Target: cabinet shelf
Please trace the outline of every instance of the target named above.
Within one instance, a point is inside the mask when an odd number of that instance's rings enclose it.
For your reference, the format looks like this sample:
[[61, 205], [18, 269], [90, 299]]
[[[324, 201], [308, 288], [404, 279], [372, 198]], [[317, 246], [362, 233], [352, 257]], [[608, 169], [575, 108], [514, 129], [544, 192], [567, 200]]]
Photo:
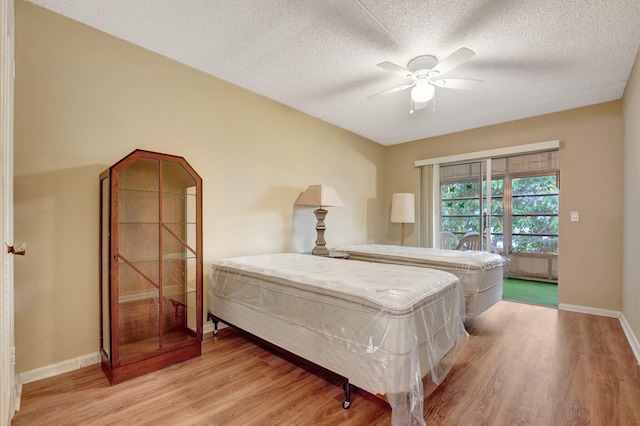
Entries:
[[153, 225], [157, 226], [161, 224], [170, 225], [184, 226], [193, 225], [197, 225], [197, 222], [183, 222], [185, 221], [180, 222], [164, 221], [160, 222], [156, 221], [155, 222], [151, 221], [118, 221], [118, 224], [123, 225]]
[[118, 258], [118, 263], [121, 264], [130, 263], [135, 265], [149, 263], [157, 263], [161, 261], [172, 261], [195, 260], [199, 259], [197, 255], [193, 255], [187, 256], [184, 255], [180, 257], [173, 257], [175, 256], [168, 257], [166, 256], [162, 257], [156, 256], [134, 257], [133, 258], [125, 256], [127, 262], [120, 258]]
[[199, 355], [202, 332], [202, 180], [183, 158], [149, 151], [136, 150], [100, 174], [100, 348], [102, 369], [111, 383], [115, 384]]
[[[161, 351], [162, 349], [158, 343], [158, 339], [154, 337], [128, 344], [122, 345], [121, 352], [121, 358], [125, 359], [156, 351]], [[170, 347], [174, 345], [179, 344], [197, 337], [192, 329], [185, 329], [175, 332], [167, 333], [163, 335], [164, 346]]]
[[[133, 302], [146, 299], [159, 299], [159, 289], [154, 289], [152, 290], [130, 291], [129, 292], [123, 291], [119, 292], [118, 304]], [[186, 289], [182, 288], [178, 288], [178, 286], [165, 286], [163, 289], [163, 297], [168, 298], [172, 298], [181, 297], [185, 295], [195, 294], [197, 290], [193, 287], [189, 287]]]
[[190, 196], [195, 197], [195, 195], [184, 191], [166, 191], [164, 190], [160, 192], [158, 189], [133, 188], [124, 188], [120, 187], [120, 194], [132, 194], [136, 193], [143, 194], [147, 194], [156, 196], [159, 194], [170, 196], [174, 196], [185, 197]]

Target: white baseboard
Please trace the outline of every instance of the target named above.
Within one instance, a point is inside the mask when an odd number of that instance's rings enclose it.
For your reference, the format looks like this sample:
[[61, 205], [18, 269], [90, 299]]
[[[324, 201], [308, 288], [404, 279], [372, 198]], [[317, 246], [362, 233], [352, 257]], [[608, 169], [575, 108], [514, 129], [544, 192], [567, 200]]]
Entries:
[[[214, 327], [213, 323], [207, 322], [203, 327], [203, 335], [205, 335], [208, 333], [212, 333], [214, 329]], [[219, 323], [219, 329], [221, 324], [220, 325]]]
[[620, 316], [620, 322], [624, 332], [629, 342], [638, 363], [640, 365], [640, 344], [624, 315]]
[[98, 351], [90, 354], [83, 355], [72, 359], [49, 365], [25, 372], [19, 374], [19, 382], [23, 384], [28, 383], [57, 375], [78, 369], [84, 367], [97, 364], [100, 360]]
[[[99, 363], [100, 359], [99, 352], [89, 353], [72, 359], [49, 365], [25, 372], [18, 374], [18, 384], [23, 384], [51, 377], [81, 368]], [[203, 333], [212, 333], [214, 328], [213, 323], [207, 323], [203, 325]], [[219, 329], [223, 328], [225, 325], [219, 323]]]
[[638, 363], [640, 364], [640, 344], [638, 340], [623, 314], [622, 312], [575, 305], [559, 304], [559, 309], [561, 310], [577, 312], [609, 317], [618, 318], [629, 343]]
[[[213, 333], [214, 329], [214, 324], [209, 322], [208, 322], [204, 325], [203, 330], [203, 335], [205, 335], [209, 333]], [[228, 327], [228, 325], [221, 322], [219, 322], [218, 325], [218, 330], [224, 329], [224, 328]]]
[[622, 314], [620, 311], [616, 311], [608, 310], [597, 308], [575, 305], [565, 304], [560, 303], [557, 307], [561, 310], [576, 312], [609, 317], [616, 318], [620, 318]]
[[22, 391], [22, 382], [20, 382], [18, 375], [16, 375], [15, 388], [16, 388], [15, 399], [14, 409], [15, 411], [19, 411], [20, 410]]

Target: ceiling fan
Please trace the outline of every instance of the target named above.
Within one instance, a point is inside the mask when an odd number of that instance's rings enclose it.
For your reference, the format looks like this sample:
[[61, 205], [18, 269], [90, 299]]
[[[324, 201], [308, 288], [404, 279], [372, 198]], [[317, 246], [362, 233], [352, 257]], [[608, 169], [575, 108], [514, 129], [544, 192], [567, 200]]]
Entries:
[[423, 108], [434, 96], [436, 87], [469, 90], [473, 90], [482, 86], [483, 81], [468, 79], [453, 79], [441, 78], [442, 75], [470, 59], [475, 55], [474, 51], [463, 47], [439, 62], [434, 56], [426, 55], [416, 57], [409, 62], [406, 68], [390, 62], [383, 62], [376, 65], [380, 68], [403, 76], [411, 80], [411, 82], [367, 97], [367, 99], [373, 99], [377, 97], [411, 88], [411, 97], [412, 107], [411, 111]]

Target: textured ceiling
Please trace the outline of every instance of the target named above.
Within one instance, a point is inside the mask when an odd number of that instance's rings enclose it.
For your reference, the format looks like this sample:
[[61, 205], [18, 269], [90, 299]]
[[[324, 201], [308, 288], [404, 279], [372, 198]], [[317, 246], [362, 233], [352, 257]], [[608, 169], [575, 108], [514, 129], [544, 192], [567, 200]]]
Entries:
[[[31, 2], [230, 82], [385, 145], [389, 145], [589, 105], [621, 98], [640, 45], [640, 0], [473, 0], [107, 0], [31, 0]], [[406, 90], [368, 100], [367, 96], [409, 82], [403, 77], [381, 69], [375, 65], [386, 60], [405, 67], [414, 56], [433, 55], [440, 61], [463, 46], [474, 51], [477, 55], [448, 73], [445, 77], [479, 79], [486, 83], [476, 91], [436, 88], [435, 104], [409, 115], [410, 93]]]

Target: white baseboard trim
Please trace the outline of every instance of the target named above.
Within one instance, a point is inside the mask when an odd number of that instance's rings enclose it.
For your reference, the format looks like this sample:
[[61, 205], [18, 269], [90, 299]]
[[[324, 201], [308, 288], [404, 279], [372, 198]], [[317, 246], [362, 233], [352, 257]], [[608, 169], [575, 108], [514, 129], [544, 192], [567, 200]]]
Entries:
[[590, 314], [609, 317], [618, 318], [629, 343], [638, 363], [640, 364], [640, 344], [638, 340], [623, 314], [622, 312], [582, 306], [565, 304], [559, 304], [558, 308], [562, 310]]
[[[213, 333], [214, 329], [214, 324], [209, 322], [208, 322], [203, 326], [203, 335], [209, 334]], [[228, 325], [221, 322], [219, 322], [218, 325], [218, 330], [224, 329], [224, 328], [228, 327]]]
[[[208, 333], [212, 333], [214, 329], [214, 327], [213, 323], [207, 322], [203, 327], [203, 335], [205, 335]], [[219, 329], [220, 327], [221, 323], [220, 325], [219, 323]]]
[[634, 333], [626, 318], [623, 314], [620, 318], [621, 325], [638, 363], [640, 365], [640, 343]]
[[620, 318], [622, 314], [620, 311], [615, 311], [597, 308], [576, 305], [564, 304], [561, 303], [557, 306], [560, 310], [576, 312], [609, 317], [616, 318]]
[[[72, 359], [49, 365], [25, 372], [18, 374], [18, 378], [17, 382], [21, 385], [27, 383], [51, 377], [81, 368], [100, 363], [99, 352], [89, 353]], [[214, 328], [213, 323], [207, 323], [203, 325], [203, 333], [212, 333]], [[220, 329], [227, 325], [220, 324], [219, 323], [219, 329]]]
[[84, 367], [96, 364], [100, 361], [98, 352], [87, 354], [68, 360], [42, 367], [19, 374], [19, 381], [23, 384], [50, 377], [71, 371]]
[[15, 386], [16, 390], [15, 399], [14, 411], [18, 411], [20, 410], [22, 391], [22, 384], [19, 379], [18, 375], [16, 375], [16, 379]]

